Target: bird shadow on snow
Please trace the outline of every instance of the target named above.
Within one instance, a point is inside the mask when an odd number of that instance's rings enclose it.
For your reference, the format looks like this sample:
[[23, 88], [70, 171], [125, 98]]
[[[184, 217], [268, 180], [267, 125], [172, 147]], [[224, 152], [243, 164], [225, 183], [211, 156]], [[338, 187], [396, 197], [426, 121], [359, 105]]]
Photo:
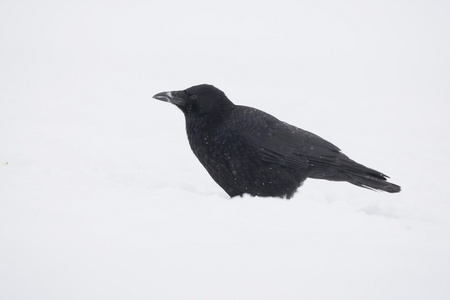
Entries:
[[378, 216], [397, 219], [402, 219], [403, 217], [398, 214], [399, 213], [395, 211], [395, 208], [389, 207], [391, 208], [386, 208], [376, 204], [370, 204], [358, 210], [360, 212], [362, 212], [370, 216]]
[[[298, 191], [292, 199], [280, 198], [273, 197], [269, 200], [275, 201], [292, 202], [292, 203], [300, 201], [308, 200], [330, 206], [347, 206], [346, 210], [350, 210], [358, 213], [362, 213], [368, 216], [379, 217], [393, 219], [410, 219], [406, 213], [402, 213], [395, 205], [386, 205], [374, 203], [370, 200], [363, 201], [361, 203], [351, 200], [353, 197], [350, 195], [344, 199], [337, 197], [331, 197], [326, 193], [321, 196], [311, 195], [307, 192]], [[184, 182], [180, 182], [176, 184], [170, 184], [158, 186], [157, 189], [164, 191], [170, 190], [170, 193], [177, 194], [184, 194], [187, 199], [193, 197], [191, 196], [205, 198], [205, 197], [221, 201], [229, 200], [232, 201], [238, 201], [244, 199], [253, 199], [255, 200], [271, 198], [272, 197], [264, 197], [252, 196], [247, 194], [240, 197], [235, 197], [231, 198], [223, 192]]]

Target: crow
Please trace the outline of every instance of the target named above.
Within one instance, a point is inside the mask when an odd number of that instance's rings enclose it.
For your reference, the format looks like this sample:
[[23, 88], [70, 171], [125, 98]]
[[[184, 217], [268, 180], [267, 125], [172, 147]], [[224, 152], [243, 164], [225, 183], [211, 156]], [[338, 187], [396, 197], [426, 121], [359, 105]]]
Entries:
[[360, 187], [394, 193], [401, 191], [400, 186], [387, 182], [388, 176], [378, 171], [366, 167], [352, 160], [342, 153], [338, 147], [314, 134], [281, 121], [269, 114], [255, 108], [233, 104], [222, 91], [212, 85], [202, 84], [183, 90], [158, 93], [153, 98], [174, 104], [184, 113], [186, 124], [187, 135], [191, 149], [218, 185], [231, 197], [249, 194], [253, 196], [291, 198], [297, 190], [307, 178], [324, 179], [334, 181], [346, 181]]

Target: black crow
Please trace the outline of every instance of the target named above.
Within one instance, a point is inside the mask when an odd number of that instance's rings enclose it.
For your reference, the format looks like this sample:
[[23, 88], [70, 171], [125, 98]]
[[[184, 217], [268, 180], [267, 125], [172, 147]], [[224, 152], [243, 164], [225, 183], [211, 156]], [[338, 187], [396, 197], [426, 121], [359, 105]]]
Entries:
[[191, 87], [185, 90], [158, 93], [152, 98], [172, 103], [182, 110], [185, 116], [187, 134], [191, 149], [212, 177], [225, 191], [230, 197], [241, 196], [246, 193], [254, 196], [291, 197], [306, 178], [326, 179], [333, 181], [345, 181], [361, 187], [393, 193], [400, 191], [400, 186], [387, 182], [384, 174], [357, 163], [346, 156], [336, 146], [314, 134], [281, 121], [269, 114], [257, 109], [233, 104], [222, 91], [211, 85], [205, 84]]

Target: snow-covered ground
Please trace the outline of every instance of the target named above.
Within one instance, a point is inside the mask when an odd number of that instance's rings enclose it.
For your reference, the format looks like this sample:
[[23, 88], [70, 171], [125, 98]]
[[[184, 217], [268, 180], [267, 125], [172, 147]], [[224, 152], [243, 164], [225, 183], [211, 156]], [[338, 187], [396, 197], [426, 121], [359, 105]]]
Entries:
[[[445, 1], [373, 1], [369, 3], [350, 1], [221, 1], [39, 1], [7, 1], [0, 1], [0, 299], [393, 299], [450, 299], [450, 206], [449, 202], [450, 134], [449, 108], [450, 92], [450, 4]], [[185, 134], [183, 115], [176, 107], [150, 98], [157, 92], [184, 88], [201, 83], [210, 83], [222, 89], [236, 103], [260, 108], [287, 122], [313, 132], [334, 143], [353, 159], [386, 173], [404, 189], [399, 194], [377, 193], [343, 183], [307, 180], [292, 200], [247, 197], [231, 199], [216, 185], [190, 151]]]

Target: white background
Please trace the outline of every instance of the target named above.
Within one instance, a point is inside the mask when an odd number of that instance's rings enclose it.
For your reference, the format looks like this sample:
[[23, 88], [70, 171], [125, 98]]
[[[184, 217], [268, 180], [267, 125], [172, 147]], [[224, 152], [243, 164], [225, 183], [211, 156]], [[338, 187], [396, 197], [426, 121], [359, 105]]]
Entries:
[[[450, 4], [446, 1], [193, 1], [42, 1], [1, 0], [0, 5], [0, 299], [416, 299], [450, 299], [449, 111], [450, 89]], [[339, 146], [349, 157], [385, 173], [404, 190], [399, 194], [377, 193], [347, 184], [308, 179], [292, 200], [242, 197], [229, 199], [192, 154], [185, 135], [183, 115], [176, 107], [150, 98], [157, 92], [182, 89], [205, 82], [224, 90], [234, 103], [260, 108], [292, 124], [315, 133]]]

